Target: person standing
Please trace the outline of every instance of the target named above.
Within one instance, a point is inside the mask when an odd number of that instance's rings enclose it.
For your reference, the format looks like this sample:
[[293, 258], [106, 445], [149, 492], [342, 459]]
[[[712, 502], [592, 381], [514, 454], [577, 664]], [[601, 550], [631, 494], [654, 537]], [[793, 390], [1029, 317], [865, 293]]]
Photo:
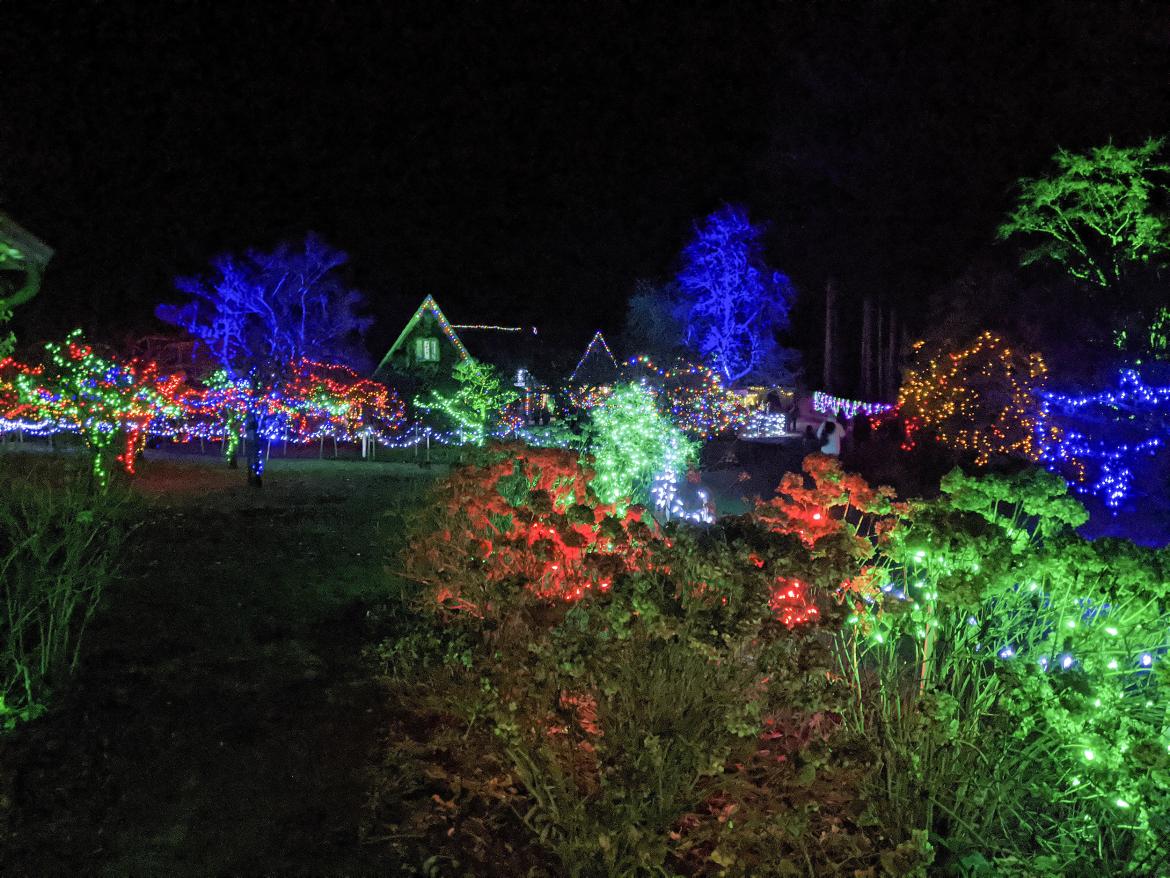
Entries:
[[820, 453], [839, 457], [841, 450], [842, 430], [836, 421], [830, 418], [823, 423], [818, 431], [817, 436], [820, 441]]

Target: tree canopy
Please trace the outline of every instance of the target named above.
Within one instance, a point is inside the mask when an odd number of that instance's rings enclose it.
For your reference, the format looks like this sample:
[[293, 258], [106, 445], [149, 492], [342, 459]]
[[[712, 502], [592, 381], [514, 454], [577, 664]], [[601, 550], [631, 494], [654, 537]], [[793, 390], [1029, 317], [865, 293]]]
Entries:
[[680, 315], [684, 323], [684, 339], [730, 383], [750, 376], [761, 380], [782, 380], [790, 377], [792, 354], [779, 346], [775, 334], [786, 328], [795, 289], [786, 276], [768, 267], [763, 257], [762, 228], [751, 223], [744, 208], [728, 205], [706, 218], [682, 254], [683, 266], [678, 275]]
[[[252, 389], [246, 422], [249, 432], [261, 432], [265, 415], [261, 401], [289, 381], [297, 364], [304, 360], [319, 360], [342, 364], [360, 362], [365, 358], [357, 342], [372, 321], [358, 314], [364, 298], [338, 278], [337, 272], [348, 260], [348, 256], [311, 233], [300, 244], [282, 244], [271, 252], [250, 251], [243, 256], [225, 255], [213, 260], [214, 273], [208, 277], [178, 278], [175, 286], [192, 297], [185, 305], [160, 305], [155, 312], [160, 319], [181, 327], [205, 345], [230, 379], [245, 379]], [[250, 477], [258, 484], [262, 461], [254, 441], [250, 450]]]
[[1050, 176], [1020, 180], [1018, 204], [998, 230], [1000, 239], [1021, 235], [1033, 242], [1022, 254], [1023, 265], [1046, 261], [1059, 265], [1069, 276], [1098, 290], [1121, 292], [1136, 268], [1163, 260], [1170, 251], [1170, 226], [1164, 205], [1159, 206], [1170, 182], [1170, 164], [1161, 156], [1164, 139], [1150, 139], [1136, 147], [1120, 147], [1111, 143], [1080, 153], [1059, 149], [1053, 158], [1056, 170]]

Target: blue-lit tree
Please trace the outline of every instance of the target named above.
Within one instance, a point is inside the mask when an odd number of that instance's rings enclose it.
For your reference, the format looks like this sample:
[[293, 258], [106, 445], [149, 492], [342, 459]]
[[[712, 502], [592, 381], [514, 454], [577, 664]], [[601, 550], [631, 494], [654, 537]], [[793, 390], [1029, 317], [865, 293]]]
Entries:
[[259, 486], [263, 465], [259, 439], [265, 432], [265, 399], [281, 392], [295, 365], [304, 359], [342, 363], [358, 363], [364, 357], [359, 340], [372, 321], [359, 315], [363, 297], [338, 278], [338, 271], [348, 260], [348, 255], [311, 234], [298, 244], [282, 244], [271, 252], [250, 251], [243, 256], [225, 255], [213, 260], [213, 273], [206, 277], [178, 278], [176, 288], [192, 297], [185, 305], [160, 305], [155, 313], [164, 321], [180, 326], [204, 344], [232, 380], [246, 379], [251, 387], [249, 410], [244, 416], [247, 439], [249, 483]]
[[794, 289], [786, 276], [769, 268], [763, 258], [762, 228], [751, 223], [744, 208], [736, 206], [726, 206], [705, 219], [682, 254], [683, 266], [678, 276], [680, 295], [679, 313], [684, 325], [684, 340], [730, 384], [745, 378], [773, 381], [790, 379], [795, 354], [777, 344], [776, 333], [787, 328]]

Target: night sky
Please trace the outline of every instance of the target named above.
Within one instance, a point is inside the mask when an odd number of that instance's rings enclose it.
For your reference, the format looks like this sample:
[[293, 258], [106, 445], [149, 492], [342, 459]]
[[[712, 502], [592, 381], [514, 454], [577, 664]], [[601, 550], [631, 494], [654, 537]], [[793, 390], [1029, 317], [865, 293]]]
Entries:
[[426, 3], [101, 3], [79, 2], [4, 7], [0, 43], [0, 206], [58, 251], [40, 297], [18, 314], [15, 329], [28, 342], [81, 325], [110, 340], [163, 327], [151, 316], [155, 303], [175, 298], [172, 277], [201, 270], [217, 252], [261, 247], [314, 230], [352, 255], [352, 276], [379, 320], [367, 342], [379, 354], [424, 294], [433, 293], [454, 322], [535, 323], [553, 340], [581, 349], [596, 327], [617, 334], [636, 279], [668, 277], [695, 219], [731, 200], [770, 224], [769, 256], [803, 291], [795, 343], [816, 350], [814, 326], [826, 278], [837, 279], [849, 301], [875, 294], [921, 320], [927, 295], [977, 259], [1012, 257], [992, 241], [1016, 177], [1042, 172], [1057, 145], [1080, 149], [1112, 138], [1125, 145], [1170, 129], [1170, 13], [1165, 3], [1004, 2], [713, 4]]

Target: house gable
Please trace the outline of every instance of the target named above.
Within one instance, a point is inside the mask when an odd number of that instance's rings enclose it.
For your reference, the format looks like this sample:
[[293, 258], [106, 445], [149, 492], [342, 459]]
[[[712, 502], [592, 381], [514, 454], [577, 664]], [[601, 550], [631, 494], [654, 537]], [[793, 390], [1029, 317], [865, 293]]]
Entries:
[[448, 373], [460, 361], [470, 357], [463, 343], [431, 295], [427, 295], [375, 370], [375, 375], [395, 370], [409, 371], [419, 367], [425, 369], [437, 367]]
[[597, 330], [569, 379], [569, 384], [578, 384], [599, 386], [615, 383], [619, 374], [619, 367], [600, 330]]

